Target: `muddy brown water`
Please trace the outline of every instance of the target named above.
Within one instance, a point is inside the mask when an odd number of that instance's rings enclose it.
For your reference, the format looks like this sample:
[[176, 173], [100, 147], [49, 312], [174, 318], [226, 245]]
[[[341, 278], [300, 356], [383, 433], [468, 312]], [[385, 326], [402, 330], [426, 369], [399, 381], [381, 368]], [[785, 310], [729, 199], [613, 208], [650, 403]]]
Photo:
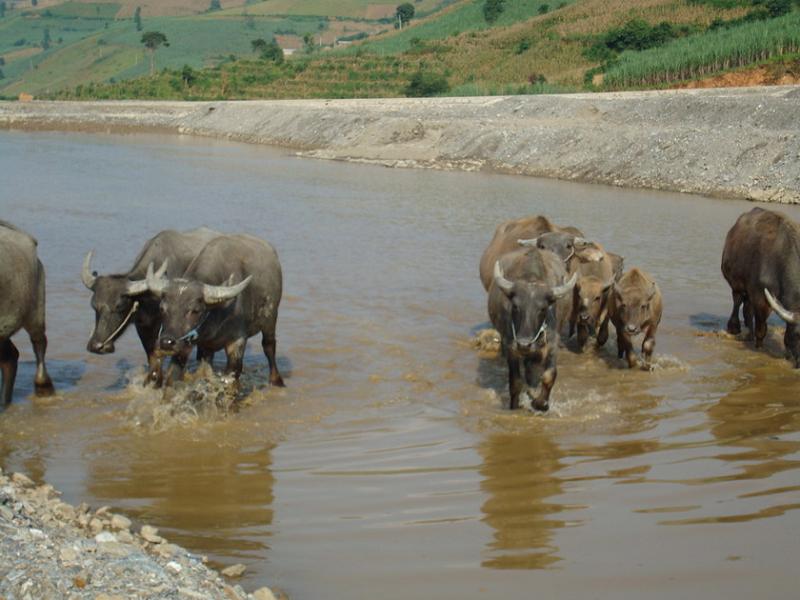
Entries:
[[[406, 170], [306, 160], [275, 150], [186, 137], [0, 133], [1, 215], [36, 235], [47, 272], [49, 367], [59, 394], [51, 399], [32, 399], [33, 356], [25, 335], [16, 336], [23, 356], [13, 405], [0, 416], [0, 466], [53, 483], [72, 503], [108, 504], [222, 566], [242, 561], [248, 568], [242, 584], [249, 589], [265, 584], [280, 587], [296, 598], [380, 598], [549, 597], [675, 598], [792, 597], [797, 593], [800, 495], [800, 376], [784, 359], [777, 321], [763, 353], [721, 333], [731, 302], [718, 266], [725, 232], [750, 203], [496, 175]], [[285, 294], [278, 323], [278, 357], [288, 388], [267, 388], [265, 360], [255, 337], [249, 346], [244, 379], [249, 391], [236, 413], [200, 409], [216, 389], [198, 376], [170, 400], [138, 386], [144, 358], [134, 331], [127, 332], [111, 356], [88, 355], [84, 349], [92, 324], [89, 294], [79, 280], [82, 257], [94, 247], [100, 272], [125, 270], [146, 238], [163, 229], [202, 226], [263, 236], [276, 246], [283, 262]], [[546, 416], [506, 412], [506, 367], [470, 347], [470, 339], [486, 322], [485, 296], [478, 277], [478, 260], [498, 221], [538, 212], [576, 226], [657, 278], [664, 293], [665, 314], [658, 337], [656, 369], [650, 373], [623, 369], [612, 348], [580, 355], [562, 349], [552, 411]], [[784, 207], [797, 220], [800, 209]]]

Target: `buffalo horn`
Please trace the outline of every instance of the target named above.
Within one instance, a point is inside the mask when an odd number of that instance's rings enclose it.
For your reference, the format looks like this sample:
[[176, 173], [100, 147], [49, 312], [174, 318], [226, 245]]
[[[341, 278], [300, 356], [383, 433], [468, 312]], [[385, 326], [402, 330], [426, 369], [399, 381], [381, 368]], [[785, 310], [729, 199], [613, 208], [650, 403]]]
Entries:
[[93, 273], [90, 269], [90, 265], [93, 255], [93, 251], [89, 251], [86, 256], [83, 262], [83, 266], [82, 270], [81, 277], [83, 283], [88, 289], [92, 290], [96, 282], [96, 273]]
[[[129, 281], [127, 285], [126, 292], [127, 295], [132, 296], [139, 295], [148, 291], [149, 289], [147, 278], [141, 280]], [[153, 276], [155, 279], [159, 279], [163, 278], [166, 272], [168, 264], [168, 259], [165, 259], [158, 271], [157, 270]], [[152, 273], [152, 262], [148, 266], [148, 273]]]
[[499, 261], [496, 261], [495, 263], [493, 276], [495, 285], [496, 285], [506, 294], [510, 293], [513, 287], [513, 282], [505, 278]]
[[553, 287], [551, 293], [556, 298], [560, 298], [571, 292], [577, 281], [578, 277], [578, 273], [576, 271], [569, 280], [565, 283], [559, 286]]
[[537, 245], [538, 237], [534, 238], [526, 239], [518, 239], [517, 241], [520, 246], [523, 246], [534, 247]]
[[206, 284], [203, 285], [203, 291], [204, 301], [207, 305], [211, 305], [221, 303], [236, 297], [249, 285], [252, 279], [252, 274], [238, 284], [230, 286], [214, 286]]
[[794, 324], [797, 322], [797, 318], [793, 312], [788, 310], [765, 288], [764, 291], [767, 301], [775, 312], [787, 323]]
[[575, 236], [574, 239], [574, 245], [578, 245], [582, 246], [591, 244], [592, 242], [580, 236]]
[[154, 274], [154, 267], [152, 262], [148, 264], [146, 279], [146, 288], [157, 297], [161, 297], [168, 283], [168, 279], [164, 277], [167, 261], [165, 260], [158, 272]]

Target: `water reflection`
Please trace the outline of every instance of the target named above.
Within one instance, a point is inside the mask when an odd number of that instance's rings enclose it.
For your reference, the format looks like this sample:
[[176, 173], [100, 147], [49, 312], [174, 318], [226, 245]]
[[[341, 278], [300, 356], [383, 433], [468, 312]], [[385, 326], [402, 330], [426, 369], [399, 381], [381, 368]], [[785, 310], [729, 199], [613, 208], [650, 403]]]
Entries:
[[227, 444], [203, 437], [194, 440], [187, 432], [171, 431], [167, 434], [151, 434], [124, 439], [110, 452], [107, 440], [100, 440], [87, 449], [87, 489], [92, 496], [115, 507], [122, 508], [140, 522], [159, 526], [170, 541], [186, 545], [198, 552], [212, 552], [247, 562], [265, 558], [273, 515], [272, 445], [241, 448], [231, 440]]
[[565, 521], [556, 516], [567, 508], [552, 498], [563, 493], [562, 482], [557, 476], [563, 465], [560, 461], [564, 454], [546, 431], [539, 431], [534, 435], [490, 434], [478, 449], [483, 458], [481, 489], [490, 496], [482, 506], [483, 520], [494, 529], [492, 542], [486, 546], [488, 557], [481, 562], [483, 567], [494, 569], [546, 569], [560, 561], [559, 550], [553, 539], [556, 530], [565, 527]]

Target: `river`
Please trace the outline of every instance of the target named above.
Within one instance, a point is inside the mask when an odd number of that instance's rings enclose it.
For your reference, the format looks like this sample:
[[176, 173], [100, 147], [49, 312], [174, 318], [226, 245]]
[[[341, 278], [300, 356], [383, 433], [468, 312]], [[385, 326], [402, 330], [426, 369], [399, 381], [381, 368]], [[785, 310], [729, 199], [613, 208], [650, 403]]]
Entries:
[[[783, 357], [782, 330], [774, 320], [764, 352], [721, 333], [730, 311], [730, 293], [718, 269], [724, 236], [739, 214], [754, 206], [744, 202], [492, 174], [409, 170], [303, 159], [281, 150], [180, 136], [2, 132], [0, 136], [1, 216], [36, 235], [47, 272], [48, 366], [59, 394], [47, 399], [32, 398], [34, 358], [26, 335], [14, 338], [22, 354], [14, 402], [0, 417], [0, 466], [53, 484], [69, 502], [111, 506], [221, 566], [241, 562], [249, 567], [241, 583], [249, 590], [265, 584], [285, 590], [292, 598], [476, 598], [480, 597], [787, 598], [797, 594], [800, 491], [800, 376]], [[284, 273], [284, 295], [278, 322], [277, 351], [286, 389], [270, 389], [258, 337], [249, 343], [244, 376], [246, 394], [235, 412], [203, 410], [139, 386], [144, 356], [134, 330], [123, 335], [114, 355], [94, 356], [84, 350], [94, 319], [79, 273], [85, 252], [95, 249], [94, 268], [103, 273], [126, 271], [145, 240], [164, 228], [189, 229], [200, 225], [264, 237], [279, 251]], [[473, 350], [470, 339], [487, 322], [485, 294], [478, 278], [478, 260], [499, 221], [535, 213], [575, 226], [657, 278], [665, 303], [653, 372], [629, 371], [617, 360], [613, 338], [604, 350], [577, 355], [568, 346], [559, 354], [559, 376], [547, 416], [502, 409], [507, 394], [504, 362]], [[800, 208], [783, 207], [793, 218], [800, 219]]]

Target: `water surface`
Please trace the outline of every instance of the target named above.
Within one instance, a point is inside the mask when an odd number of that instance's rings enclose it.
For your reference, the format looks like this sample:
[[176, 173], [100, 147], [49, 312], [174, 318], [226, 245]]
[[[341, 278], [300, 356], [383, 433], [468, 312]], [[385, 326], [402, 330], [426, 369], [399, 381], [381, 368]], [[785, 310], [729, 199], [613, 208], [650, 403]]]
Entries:
[[[60, 394], [52, 399], [32, 399], [33, 355], [24, 333], [14, 338], [23, 356], [13, 405], [0, 416], [0, 466], [53, 483], [69, 501], [112, 506], [220, 565], [246, 563], [245, 587], [277, 586], [296, 598], [366, 598], [563, 597], [670, 598], [793, 597], [797, 590], [800, 424], [797, 372], [785, 361], [777, 321], [764, 352], [718, 333], [727, 319], [731, 297], [718, 269], [724, 233], [752, 203], [486, 174], [402, 170], [300, 159], [278, 150], [192, 138], [0, 132], [1, 215], [36, 235], [47, 272], [49, 368]], [[140, 389], [143, 353], [133, 330], [121, 338], [114, 355], [96, 356], [84, 352], [94, 318], [79, 276], [83, 255], [95, 248], [95, 268], [104, 273], [126, 271], [144, 241], [162, 229], [202, 226], [263, 236], [277, 248], [284, 268], [284, 295], [278, 325], [278, 360], [288, 388], [268, 388], [265, 361], [256, 337], [249, 346], [244, 378], [249, 392], [234, 415], [177, 412], [155, 392]], [[470, 348], [470, 338], [486, 321], [485, 295], [478, 277], [478, 260], [499, 221], [539, 213], [578, 227], [657, 279], [664, 293], [665, 313], [657, 339], [655, 372], [628, 371], [616, 358], [614, 339], [601, 352], [561, 352], [552, 412], [545, 416], [508, 412], [505, 364]], [[782, 208], [798, 220], [800, 209]]]

